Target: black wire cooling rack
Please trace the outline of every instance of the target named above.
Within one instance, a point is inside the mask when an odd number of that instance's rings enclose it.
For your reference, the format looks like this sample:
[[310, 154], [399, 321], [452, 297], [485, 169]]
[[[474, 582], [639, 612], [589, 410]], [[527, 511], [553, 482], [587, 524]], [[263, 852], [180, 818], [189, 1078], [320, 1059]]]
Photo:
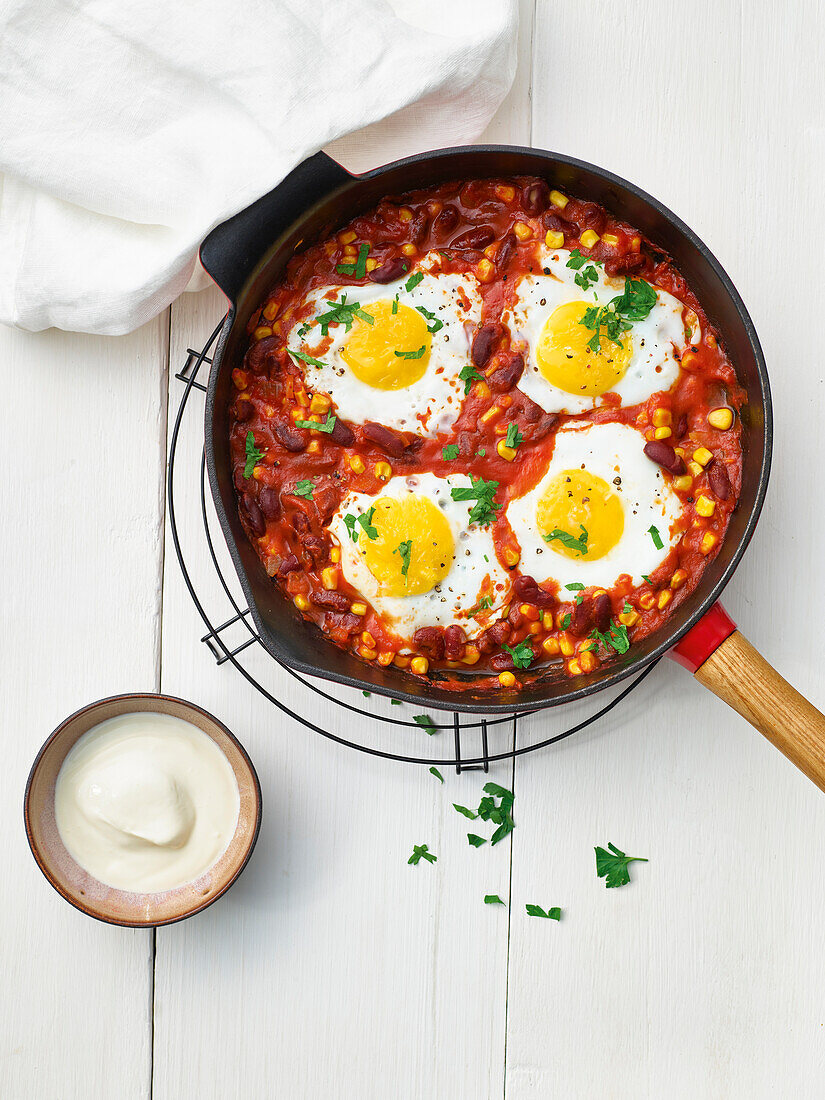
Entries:
[[[459, 773], [472, 770], [488, 771], [491, 763], [511, 759], [556, 743], [598, 722], [623, 701], [650, 673], [658, 662], [649, 665], [606, 704], [571, 727], [539, 740], [519, 745], [519, 737], [524, 721], [543, 708], [519, 711], [501, 718], [467, 720], [454, 712], [451, 723], [431, 723], [435, 731], [452, 731], [454, 754], [449, 757], [437, 752], [442, 738], [428, 739], [435, 751], [432, 756], [417, 756], [391, 751], [382, 745], [347, 738], [318, 725], [278, 698], [263, 681], [264, 677], [248, 668], [248, 658], [261, 644], [248, 609], [233, 593], [233, 582], [228, 581], [217, 555], [213, 538], [216, 521], [210, 513], [205, 458], [202, 450], [199, 470], [202, 531], [197, 535], [196, 550], [207, 552], [225, 598], [223, 607], [213, 606], [216, 598], [210, 596], [210, 610], [206, 609], [190, 573], [182, 547], [175, 506], [176, 460], [180, 432], [193, 392], [205, 393], [207, 388], [197, 377], [203, 365], [211, 366], [210, 352], [223, 325], [222, 320], [200, 351], [187, 348], [187, 358], [182, 368], [175, 376], [184, 386], [170, 441], [168, 469], [168, 513], [173, 544], [186, 586], [207, 631], [199, 640], [208, 647], [218, 666], [230, 665], [271, 704], [304, 726], [337, 743], [370, 755], [415, 764], [451, 766]], [[335, 696], [267, 654], [266, 668], [275, 667], [285, 672], [306, 689], [365, 722], [350, 724], [372, 730], [372, 723], [382, 723], [395, 729], [406, 727], [426, 736], [420, 724], [391, 713], [386, 715], [371, 712]], [[511, 729], [510, 747], [504, 751], [490, 752], [490, 730], [499, 726]], [[464, 743], [470, 733], [480, 738], [480, 755], [465, 754]], [[241, 631], [241, 642], [230, 642], [229, 638]], [[182, 476], [191, 476], [192, 471], [184, 468]]]

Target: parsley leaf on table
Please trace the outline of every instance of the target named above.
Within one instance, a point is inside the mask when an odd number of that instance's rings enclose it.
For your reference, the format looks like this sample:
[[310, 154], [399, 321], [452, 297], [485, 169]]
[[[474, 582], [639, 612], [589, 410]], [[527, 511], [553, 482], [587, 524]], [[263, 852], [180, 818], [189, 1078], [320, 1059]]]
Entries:
[[429, 767], [429, 773], [436, 777], [443, 785], [444, 781], [443, 776], [439, 770], [434, 766]]
[[648, 862], [645, 857], [629, 857], [612, 844], [608, 843], [608, 851], [600, 847], [595, 847], [597, 877], [604, 877], [606, 888], [614, 888], [628, 884], [630, 880], [628, 867], [631, 862], [638, 861]]
[[475, 820], [478, 816], [478, 814], [466, 807], [458, 804], [453, 804], [455, 810], [470, 820]]
[[425, 729], [430, 736], [438, 732], [432, 719], [429, 715], [422, 714], [412, 716], [414, 721]]
[[467, 835], [469, 844], [474, 847], [479, 847], [487, 843], [486, 839], [477, 835], [478, 834], [468, 833]]
[[489, 894], [484, 896], [484, 904], [496, 904], [505, 905], [504, 901], [496, 894]]
[[257, 449], [253, 432], [248, 430], [245, 441], [245, 450], [246, 460], [244, 470], [244, 478], [249, 480], [252, 476], [255, 465], [264, 457], [263, 453]]
[[417, 865], [422, 858], [427, 862], [432, 863], [437, 861], [437, 857], [429, 851], [427, 843], [420, 845], [414, 845], [413, 852], [408, 860], [408, 864]]
[[561, 911], [560, 907], [552, 907], [545, 911], [539, 905], [528, 903], [526, 906], [527, 915], [534, 916], [560, 921], [561, 917]]

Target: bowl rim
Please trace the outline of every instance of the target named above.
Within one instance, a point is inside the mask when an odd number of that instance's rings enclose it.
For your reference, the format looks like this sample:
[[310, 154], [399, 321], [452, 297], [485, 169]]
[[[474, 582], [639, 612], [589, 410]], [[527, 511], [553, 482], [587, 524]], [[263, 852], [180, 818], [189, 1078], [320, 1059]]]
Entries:
[[[117, 694], [100, 698], [76, 710], [59, 723], [39, 749], [29, 771], [23, 795], [23, 818], [28, 845], [35, 862], [46, 879], [60, 896], [85, 915], [105, 924], [129, 928], [155, 928], [177, 923], [203, 911], [224, 895], [235, 882], [247, 865], [255, 848], [261, 828], [263, 804], [259, 777], [252, 761], [243, 745], [225, 724], [204, 708], [186, 699], [164, 693], [137, 692]], [[209, 898], [180, 914], [156, 920], [128, 920], [106, 916], [78, 899], [46, 865], [33, 834], [31, 804], [32, 787], [41, 763], [64, 730], [79, 718], [107, 704], [127, 704], [137, 700], [152, 700], [172, 703], [196, 713], [219, 728], [237, 750], [251, 777], [255, 808], [255, 823], [247, 841], [243, 856], [231, 875]], [[169, 713], [147, 709], [145, 713]], [[135, 713], [126, 707], [121, 714]], [[131, 891], [118, 890], [125, 895]], [[215, 741], [222, 753], [222, 747]]]

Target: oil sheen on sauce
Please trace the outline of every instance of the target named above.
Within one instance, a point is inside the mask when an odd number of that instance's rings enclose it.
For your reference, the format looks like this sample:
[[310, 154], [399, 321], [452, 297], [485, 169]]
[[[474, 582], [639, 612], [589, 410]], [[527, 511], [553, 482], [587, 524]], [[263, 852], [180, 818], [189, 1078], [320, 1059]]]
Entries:
[[238, 785], [231, 764], [213, 740], [194, 725], [173, 716], [144, 712], [114, 717], [88, 730], [70, 750], [59, 772], [55, 792], [55, 819], [60, 836], [69, 853], [90, 875], [109, 886], [135, 893], [157, 893], [192, 882], [210, 869], [225, 852], [236, 830], [240, 805]]

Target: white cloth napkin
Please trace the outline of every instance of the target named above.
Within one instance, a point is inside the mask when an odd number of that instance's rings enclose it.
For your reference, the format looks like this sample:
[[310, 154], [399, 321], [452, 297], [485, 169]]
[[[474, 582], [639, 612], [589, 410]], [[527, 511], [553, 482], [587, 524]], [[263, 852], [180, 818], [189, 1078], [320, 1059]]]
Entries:
[[269, 190], [301, 160], [341, 136], [384, 119], [365, 133], [366, 147], [376, 150], [376, 164], [410, 152], [469, 141], [479, 136], [509, 88], [515, 68], [516, 0], [187, 0], [0, 0], [0, 321], [36, 331], [50, 326], [112, 335], [132, 330], [162, 310], [186, 287], [194, 270], [196, 249], [209, 229]]

